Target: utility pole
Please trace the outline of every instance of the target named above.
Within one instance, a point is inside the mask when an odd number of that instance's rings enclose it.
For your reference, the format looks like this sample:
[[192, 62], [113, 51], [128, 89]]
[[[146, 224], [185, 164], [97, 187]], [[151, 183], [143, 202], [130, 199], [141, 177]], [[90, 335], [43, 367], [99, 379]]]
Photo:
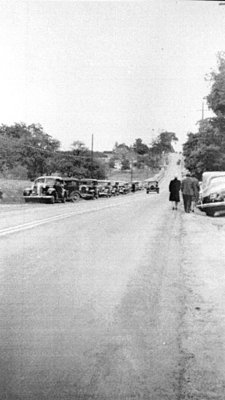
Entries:
[[202, 102], [202, 120], [204, 120], [204, 110], [205, 112], [204, 107], [204, 99]]
[[133, 181], [133, 159], [131, 159], [131, 164], [130, 168], [131, 174], [131, 184]]
[[91, 148], [91, 176], [93, 179], [93, 152], [94, 138], [93, 134], [92, 133]]
[[131, 147], [131, 154], [129, 155], [130, 165], [131, 179], [131, 184], [133, 181], [133, 147]]

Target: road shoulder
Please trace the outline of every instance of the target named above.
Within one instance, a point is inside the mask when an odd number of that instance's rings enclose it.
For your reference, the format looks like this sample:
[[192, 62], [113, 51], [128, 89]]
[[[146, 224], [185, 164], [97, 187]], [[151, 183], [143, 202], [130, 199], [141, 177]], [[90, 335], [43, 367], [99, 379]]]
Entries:
[[224, 336], [225, 326], [225, 249], [225, 219], [221, 218], [210, 218], [197, 214], [183, 214], [182, 219], [182, 246], [183, 250], [182, 271], [185, 301], [185, 311], [181, 331], [181, 351], [183, 356], [182, 377], [182, 399], [224, 399], [225, 385], [225, 340]]

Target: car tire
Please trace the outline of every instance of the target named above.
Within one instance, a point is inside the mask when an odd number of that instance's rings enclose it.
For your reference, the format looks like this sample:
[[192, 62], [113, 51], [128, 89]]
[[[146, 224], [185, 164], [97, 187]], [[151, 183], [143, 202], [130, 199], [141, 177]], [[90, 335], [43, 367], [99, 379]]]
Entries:
[[51, 196], [50, 200], [50, 204], [54, 204], [55, 202], [55, 196]]
[[70, 198], [72, 202], [78, 202], [81, 198], [79, 194], [80, 193], [74, 192], [73, 191], [70, 195]]
[[207, 210], [206, 213], [206, 215], [210, 217], [214, 217], [215, 213], [215, 211], [213, 210]]

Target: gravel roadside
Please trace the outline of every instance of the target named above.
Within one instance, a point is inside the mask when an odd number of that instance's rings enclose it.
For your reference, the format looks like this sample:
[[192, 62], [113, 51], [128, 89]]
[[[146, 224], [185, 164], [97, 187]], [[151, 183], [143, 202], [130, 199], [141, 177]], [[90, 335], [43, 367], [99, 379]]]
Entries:
[[225, 217], [209, 218], [199, 213], [193, 214], [182, 214], [182, 247], [183, 251], [182, 270], [184, 293], [184, 301], [185, 305], [180, 332], [181, 341], [180, 342], [182, 356], [181, 381], [181, 389], [179, 399], [191, 399], [200, 400], [224, 399], [225, 395], [225, 285]]

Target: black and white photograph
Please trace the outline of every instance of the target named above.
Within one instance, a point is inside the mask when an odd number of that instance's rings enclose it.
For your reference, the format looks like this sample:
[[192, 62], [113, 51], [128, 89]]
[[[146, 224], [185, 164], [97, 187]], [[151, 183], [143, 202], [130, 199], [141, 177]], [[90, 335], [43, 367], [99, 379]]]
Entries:
[[225, 1], [189, 0], [110, 0], [0, 0], [0, 400], [225, 400]]

